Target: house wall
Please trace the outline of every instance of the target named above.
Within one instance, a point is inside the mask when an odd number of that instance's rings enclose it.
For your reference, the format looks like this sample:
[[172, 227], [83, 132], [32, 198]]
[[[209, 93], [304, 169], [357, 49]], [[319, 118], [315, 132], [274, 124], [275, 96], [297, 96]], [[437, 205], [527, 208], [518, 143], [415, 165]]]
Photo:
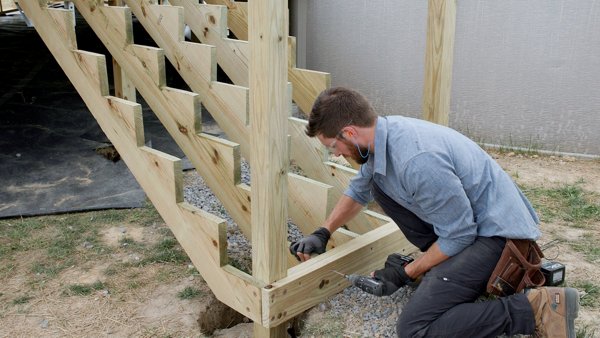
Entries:
[[[528, 1], [460, 0], [457, 4], [456, 30], [451, 105], [449, 125], [479, 142], [600, 156], [600, 2], [593, 0], [532, 0]], [[304, 47], [299, 58], [308, 68], [332, 73], [332, 86], [344, 85], [357, 89], [367, 95], [379, 113], [421, 117], [427, 11], [427, 1], [401, 0], [324, 1], [301, 0], [300, 11], [293, 12], [299, 5], [291, 6], [294, 27], [298, 27], [298, 44]]]

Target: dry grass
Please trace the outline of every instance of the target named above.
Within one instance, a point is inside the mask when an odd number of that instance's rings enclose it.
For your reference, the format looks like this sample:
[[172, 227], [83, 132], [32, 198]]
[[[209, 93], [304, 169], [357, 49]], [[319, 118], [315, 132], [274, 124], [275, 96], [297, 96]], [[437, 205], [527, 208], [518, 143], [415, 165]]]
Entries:
[[[211, 293], [195, 269], [190, 269], [187, 257], [153, 207], [149, 206], [133, 210], [111, 210], [26, 218], [0, 220], [0, 337], [16, 336], [75, 337], [105, 335], [150, 337], [163, 336], [201, 336], [196, 323], [197, 309], [186, 300], [178, 298], [177, 293], [195, 289], [197, 298]], [[164, 313], [156, 313], [160, 308]], [[182, 318], [188, 322], [182, 324]]]

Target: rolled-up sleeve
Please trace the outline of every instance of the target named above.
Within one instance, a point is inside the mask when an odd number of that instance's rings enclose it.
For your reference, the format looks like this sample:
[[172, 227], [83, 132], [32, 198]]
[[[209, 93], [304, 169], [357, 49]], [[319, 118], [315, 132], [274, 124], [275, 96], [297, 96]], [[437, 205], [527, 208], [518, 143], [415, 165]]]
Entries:
[[362, 205], [365, 205], [373, 199], [371, 192], [372, 182], [372, 163], [368, 163], [361, 166], [356, 175], [352, 178], [348, 187], [344, 193], [347, 196], [351, 198], [358, 203]]
[[472, 243], [477, 238], [477, 225], [474, 220], [472, 207], [460, 179], [456, 174], [450, 158], [446, 155], [433, 152], [425, 152], [416, 156], [409, 161], [403, 173], [407, 191], [412, 197], [414, 202], [422, 212], [421, 216], [423, 220], [433, 225], [434, 230], [438, 237], [438, 244], [441, 251], [448, 256], [454, 256]]

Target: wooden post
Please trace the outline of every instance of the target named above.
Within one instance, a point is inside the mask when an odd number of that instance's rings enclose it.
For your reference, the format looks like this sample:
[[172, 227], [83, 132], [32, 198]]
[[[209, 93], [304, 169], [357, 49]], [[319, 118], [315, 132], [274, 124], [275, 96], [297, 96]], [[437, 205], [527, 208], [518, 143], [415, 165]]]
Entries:
[[456, 14], [456, 0], [429, 0], [428, 5], [428, 24], [426, 45], [425, 68], [425, 77], [423, 95], [423, 118], [429, 121], [444, 125], [448, 125], [448, 116], [450, 108], [453, 56]]
[[[251, 209], [253, 276], [268, 284], [286, 276], [287, 242], [287, 175], [289, 163], [289, 156], [287, 136], [288, 101], [287, 72], [287, 0], [254, 0], [249, 2], [249, 33], [250, 55], [249, 74], [251, 147], [251, 194], [252, 204]], [[264, 327], [261, 323], [254, 323], [254, 337], [286, 337], [285, 325], [269, 328]]]

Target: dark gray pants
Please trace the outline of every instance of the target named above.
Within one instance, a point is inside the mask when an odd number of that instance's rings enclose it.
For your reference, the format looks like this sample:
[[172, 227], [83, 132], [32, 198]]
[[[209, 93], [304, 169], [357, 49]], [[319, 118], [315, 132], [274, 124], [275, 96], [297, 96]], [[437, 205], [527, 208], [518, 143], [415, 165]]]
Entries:
[[[534, 334], [535, 322], [531, 305], [523, 293], [487, 301], [474, 302], [485, 293], [487, 282], [500, 256], [505, 244], [505, 239], [500, 237], [478, 237], [473, 243], [458, 254], [436, 266], [424, 275], [421, 282], [409, 301], [404, 307], [397, 323], [397, 333], [399, 337], [496, 337], [501, 335]], [[418, 218], [415, 214], [395, 202], [374, 185], [373, 190], [375, 199], [387, 214], [394, 220], [408, 240], [423, 251], [427, 250], [437, 239], [432, 226]]]

